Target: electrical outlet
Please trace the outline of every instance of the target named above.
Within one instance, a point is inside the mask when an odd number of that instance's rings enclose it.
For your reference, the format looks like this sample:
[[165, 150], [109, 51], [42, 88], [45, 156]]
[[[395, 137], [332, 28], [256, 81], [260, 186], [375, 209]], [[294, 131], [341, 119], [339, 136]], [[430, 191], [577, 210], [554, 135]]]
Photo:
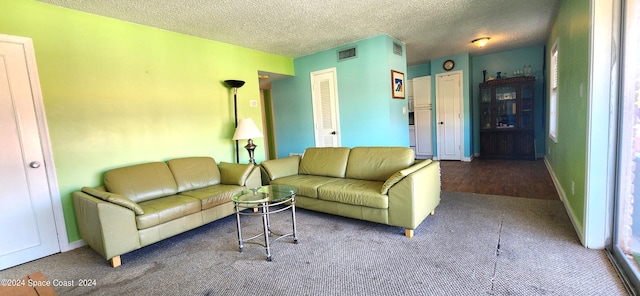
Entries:
[[250, 100], [250, 107], [257, 107], [257, 101], [255, 100]]
[[402, 108], [402, 113], [403, 115], [407, 113], [407, 108], [405, 107]]

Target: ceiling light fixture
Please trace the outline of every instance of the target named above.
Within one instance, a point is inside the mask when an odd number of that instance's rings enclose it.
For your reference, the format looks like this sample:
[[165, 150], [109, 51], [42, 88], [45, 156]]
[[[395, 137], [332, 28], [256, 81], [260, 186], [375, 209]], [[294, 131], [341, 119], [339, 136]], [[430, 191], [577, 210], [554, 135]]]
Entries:
[[479, 47], [484, 47], [488, 42], [490, 38], [491, 37], [483, 37], [472, 40], [471, 43], [472, 43]]

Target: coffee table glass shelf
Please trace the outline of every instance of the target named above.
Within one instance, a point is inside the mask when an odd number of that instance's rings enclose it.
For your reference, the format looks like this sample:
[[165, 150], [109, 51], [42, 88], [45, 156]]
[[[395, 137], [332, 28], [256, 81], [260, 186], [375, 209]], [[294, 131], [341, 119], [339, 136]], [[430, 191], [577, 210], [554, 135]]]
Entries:
[[[295, 195], [298, 191], [295, 187], [284, 185], [269, 185], [251, 189], [246, 189], [233, 195], [232, 200], [235, 206], [237, 225], [237, 230], [240, 252], [242, 252], [245, 243], [257, 244], [265, 247], [268, 261], [272, 261], [271, 243], [286, 237], [293, 237], [293, 243], [298, 243], [295, 212]], [[291, 209], [292, 221], [292, 232], [281, 234], [271, 230], [271, 226], [270, 215]], [[240, 216], [261, 216], [263, 224], [263, 233], [247, 238], [243, 238]], [[258, 240], [261, 237], [265, 238], [263, 243]], [[245, 209], [253, 209], [248, 211]]]

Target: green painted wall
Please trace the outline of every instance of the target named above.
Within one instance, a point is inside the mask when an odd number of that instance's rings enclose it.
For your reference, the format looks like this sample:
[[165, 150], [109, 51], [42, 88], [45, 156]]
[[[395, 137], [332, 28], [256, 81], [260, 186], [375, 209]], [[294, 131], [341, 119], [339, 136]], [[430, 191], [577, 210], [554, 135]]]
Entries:
[[[566, 196], [566, 201], [574, 215], [579, 228], [583, 229], [584, 221], [587, 139], [587, 116], [588, 100], [587, 100], [589, 76], [588, 72], [589, 50], [590, 0], [566, 0], [561, 3], [559, 12], [547, 43], [546, 61], [550, 61], [549, 53], [555, 41], [558, 41], [559, 54], [558, 59], [558, 120], [557, 143], [548, 138], [546, 142], [547, 153], [546, 157]], [[571, 192], [571, 182], [574, 182], [575, 192]], [[583, 83], [583, 97], [580, 96], [580, 87]], [[546, 121], [548, 126], [548, 113]]]
[[268, 142], [268, 147], [269, 159], [275, 159], [277, 154], [276, 149], [275, 136], [273, 122], [274, 122], [273, 113], [273, 105], [271, 97], [271, 89], [263, 89], [265, 116], [266, 125], [263, 130], [263, 134], [269, 139], [275, 139]]
[[[103, 172], [111, 168], [150, 161], [161, 161], [184, 156], [212, 156], [218, 161], [234, 162], [232, 93], [222, 82], [228, 79], [246, 80], [246, 84], [238, 92], [239, 117], [254, 117], [256, 124], [261, 125], [261, 109], [249, 107], [249, 100], [260, 101], [257, 70], [294, 75], [292, 59], [226, 44], [107, 18], [28, 0], [2, 0], [0, 4], [0, 33], [28, 37], [33, 39], [59, 186], [69, 241], [73, 242], [79, 239], [71, 197], [72, 192], [84, 186], [100, 186]], [[260, 149], [256, 151], [256, 161], [264, 161], [264, 150]], [[241, 162], [248, 162], [246, 151], [240, 151]], [[262, 139], [256, 139], [256, 145], [263, 145]]]
[[[297, 76], [273, 82], [272, 89], [278, 157], [287, 156], [291, 153], [303, 153], [307, 147], [315, 147], [312, 99], [310, 72], [336, 67], [341, 145], [346, 147], [363, 146], [409, 146], [408, 114], [402, 114], [402, 108], [408, 107], [407, 99], [392, 99], [391, 86], [391, 69], [407, 74], [405, 55], [400, 56], [393, 53], [393, 45], [394, 39], [386, 35], [381, 35], [295, 59], [294, 63]], [[356, 45], [358, 57], [337, 62], [337, 51]]]

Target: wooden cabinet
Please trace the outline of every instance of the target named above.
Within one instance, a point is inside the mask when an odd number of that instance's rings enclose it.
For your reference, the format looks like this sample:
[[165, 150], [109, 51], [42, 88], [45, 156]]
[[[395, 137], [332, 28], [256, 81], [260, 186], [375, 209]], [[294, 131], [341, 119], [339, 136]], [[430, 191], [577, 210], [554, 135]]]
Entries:
[[526, 76], [492, 80], [480, 84], [479, 100], [480, 104], [480, 156], [490, 158], [522, 158], [535, 159], [534, 122], [534, 99], [535, 77]]

